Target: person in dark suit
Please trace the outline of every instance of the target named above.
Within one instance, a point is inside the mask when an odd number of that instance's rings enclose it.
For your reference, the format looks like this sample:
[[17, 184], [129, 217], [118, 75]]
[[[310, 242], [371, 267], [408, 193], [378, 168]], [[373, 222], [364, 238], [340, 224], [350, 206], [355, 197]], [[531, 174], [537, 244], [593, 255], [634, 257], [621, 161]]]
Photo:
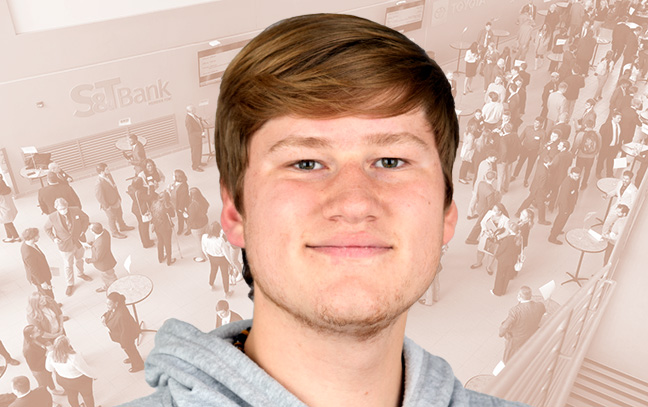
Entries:
[[187, 113], [185, 120], [185, 125], [188, 135], [191, 154], [191, 158], [192, 170], [200, 172], [204, 171], [202, 168], [202, 143], [203, 145], [202, 137], [204, 129], [204, 120], [197, 116], [195, 112], [195, 108], [192, 104], [186, 107]]
[[12, 379], [12, 392], [17, 396], [16, 400], [11, 403], [8, 407], [53, 407], [53, 401], [52, 396], [45, 387], [39, 387], [33, 390], [31, 390], [29, 379], [25, 376], [17, 376]]
[[578, 167], [572, 167], [569, 171], [568, 177], [565, 178], [562, 182], [559, 189], [556, 200], [556, 204], [558, 212], [549, 235], [548, 241], [554, 244], [561, 245], [564, 243], [556, 238], [563, 232], [563, 229], [567, 221], [573, 212], [577, 202], [579, 194], [579, 181], [581, 173], [581, 169]]
[[573, 160], [573, 155], [570, 150], [570, 143], [566, 140], [560, 140], [558, 144], [558, 153], [555, 158], [549, 174], [549, 179], [547, 184], [548, 200], [548, 206], [551, 211], [555, 208], [555, 205], [559, 188], [564, 179], [568, 176], [568, 172]]
[[131, 211], [136, 218], [138, 223], [138, 231], [143, 248], [148, 248], [154, 246], [155, 244], [150, 237], [150, 207], [152, 198], [141, 177], [135, 177], [129, 186], [127, 192], [132, 200]]
[[106, 214], [108, 219], [108, 223], [114, 237], [120, 239], [126, 238], [126, 235], [120, 232], [132, 230], [135, 228], [125, 224], [123, 217], [123, 213], [121, 205], [121, 197], [114, 180], [108, 168], [107, 164], [103, 163], [99, 163], [96, 167], [98, 177], [95, 186], [95, 196], [100, 205], [100, 207]]
[[88, 215], [78, 208], [69, 206], [67, 201], [63, 198], [59, 198], [53, 203], [56, 211], [49, 215], [45, 225], [45, 232], [57, 245], [58, 249], [62, 256], [63, 260], [67, 286], [66, 291], [66, 295], [72, 295], [74, 288], [74, 280], [73, 265], [76, 265], [78, 277], [86, 281], [90, 281], [93, 279], [84, 273], [84, 263], [82, 259], [84, 251], [81, 242], [85, 242], [85, 231], [87, 230], [89, 223]]
[[217, 313], [216, 322], [216, 329], [231, 322], [243, 320], [239, 314], [235, 312], [230, 310], [229, 306], [229, 302], [226, 300], [219, 300], [216, 307], [216, 315]]
[[108, 329], [111, 340], [119, 344], [125, 352], [128, 357], [123, 363], [131, 363], [131, 368], [129, 368], [129, 372], [133, 373], [144, 369], [144, 362], [139, 352], [136, 347], [135, 342], [140, 333], [140, 327], [128, 310], [125, 301], [125, 297], [121, 294], [117, 292], [111, 292], [107, 297], [106, 302], [108, 309], [102, 316], [102, 320]]
[[597, 163], [596, 172], [599, 177], [613, 177], [613, 165], [614, 159], [621, 150], [621, 126], [622, 114], [618, 111], [614, 111], [606, 122], [602, 124], [599, 130], [599, 133], [601, 137], [601, 148], [598, 156]]
[[522, 286], [517, 297], [519, 303], [509, 311], [508, 316], [502, 323], [499, 329], [499, 336], [504, 337], [506, 341], [504, 354], [502, 361], [507, 364], [509, 360], [538, 329], [542, 318], [546, 311], [544, 304], [537, 302], [531, 300], [532, 296], [532, 290], [527, 286]]
[[133, 134], [129, 134], [128, 139], [129, 144], [132, 150], [124, 152], [124, 156], [133, 167], [134, 167], [135, 175], [139, 174], [143, 170], [145, 166], [145, 162], [147, 158], [144, 146], [139, 140], [137, 135]]
[[537, 167], [529, 190], [529, 195], [520, 206], [515, 215], [519, 217], [521, 210], [528, 208], [532, 203], [538, 211], [538, 222], [543, 225], [547, 225], [550, 223], [545, 220], [545, 213], [546, 209], [545, 204], [545, 200], [547, 196], [547, 188], [549, 176], [549, 170], [552, 164], [552, 159], [546, 155], [543, 160], [543, 164]]
[[[187, 177], [184, 171], [179, 169], [174, 170], [173, 182], [168, 188], [172, 203], [176, 211], [178, 224], [177, 233], [179, 235], [183, 233], [185, 221], [185, 216], [187, 216], [188, 208], [190, 202], [189, 191], [189, 187], [187, 181]], [[188, 226], [185, 235], [189, 235], [191, 232]]]
[[70, 206], [81, 208], [82, 206], [79, 197], [71, 186], [67, 184], [60, 184], [58, 176], [54, 173], [48, 173], [47, 178], [48, 185], [47, 185], [38, 190], [38, 203], [41, 210], [44, 214], [48, 215], [55, 212], [54, 203], [58, 198], [62, 198], [66, 200]]
[[117, 263], [111, 250], [111, 236], [108, 231], [105, 230], [101, 224], [95, 222], [90, 225], [90, 229], [95, 237], [94, 241], [88, 245], [91, 249], [92, 254], [90, 258], [86, 258], [84, 262], [93, 264], [96, 269], [100, 271], [103, 283], [103, 286], [96, 289], [96, 292], [103, 292], [107, 290], [110, 285], [117, 279], [114, 268]]
[[521, 251], [522, 242], [522, 238], [519, 233], [519, 227], [516, 221], [510, 219], [506, 225], [506, 231], [498, 241], [497, 248], [493, 256], [497, 261], [497, 270], [493, 288], [490, 292], [496, 296], [501, 296], [505, 294], [510, 280], [515, 276], [516, 272], [514, 266]]
[[36, 287], [38, 291], [54, 299], [51, 282], [52, 276], [50, 267], [44, 254], [37, 245], [39, 238], [39, 230], [36, 228], [28, 228], [23, 231], [22, 236], [24, 241], [21, 246], [21, 255], [25, 268], [27, 280]]
[[171, 218], [175, 217], [175, 210], [170, 201], [170, 197], [167, 192], [163, 192], [151, 206], [151, 221], [153, 225], [153, 229], [157, 237], [158, 260], [161, 264], [165, 260], [170, 267], [176, 260], [172, 255], [172, 235], [174, 225]]

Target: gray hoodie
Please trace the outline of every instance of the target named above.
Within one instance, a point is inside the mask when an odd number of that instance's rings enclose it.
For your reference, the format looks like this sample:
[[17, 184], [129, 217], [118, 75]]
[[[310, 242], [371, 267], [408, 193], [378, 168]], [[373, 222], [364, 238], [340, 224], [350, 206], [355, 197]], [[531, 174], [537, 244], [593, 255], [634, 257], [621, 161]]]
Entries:
[[[276, 381], [241, 351], [232, 345], [232, 338], [253, 324], [251, 320], [234, 322], [207, 333], [201, 331], [189, 324], [173, 319], [166, 321], [156, 335], [155, 347], [146, 360], [146, 380], [156, 391], [148, 396], [122, 405], [129, 407], [204, 407], [211, 406], [226, 407], [237, 406], [306, 407], [303, 403]], [[524, 407], [524, 404], [509, 402], [483, 394], [464, 389], [446, 361], [430, 354], [410, 340], [405, 338], [403, 350], [405, 365], [405, 389], [403, 407], [459, 407], [463, 406], [494, 407]]]

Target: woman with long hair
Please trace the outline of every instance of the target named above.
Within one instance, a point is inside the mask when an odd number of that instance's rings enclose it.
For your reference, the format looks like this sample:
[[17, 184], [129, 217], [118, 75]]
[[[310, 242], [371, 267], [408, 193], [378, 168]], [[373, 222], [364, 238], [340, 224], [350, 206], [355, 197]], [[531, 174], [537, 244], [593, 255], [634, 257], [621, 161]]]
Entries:
[[550, 35], [547, 24], [543, 24], [541, 28], [537, 33], [535, 37], [535, 59], [534, 70], [541, 68], [544, 63], [544, 59], [545, 55], [549, 49], [549, 39]]
[[42, 339], [46, 345], [50, 345], [58, 336], [66, 334], [63, 326], [64, 318], [60, 307], [52, 298], [37, 291], [30, 294], [28, 299], [27, 314], [27, 320], [30, 324], [35, 326], [40, 330]]
[[[188, 214], [187, 221], [188, 228], [191, 232], [197, 242], [198, 248], [201, 249], [201, 240], [208, 227], [208, 209], [210, 205], [208, 201], [204, 197], [199, 189], [195, 187], [189, 189], [190, 202], [187, 213]], [[204, 262], [205, 258], [201, 256], [194, 257], [194, 261], [199, 262]]]
[[23, 342], [23, 354], [28, 366], [38, 383], [39, 387], [47, 387], [53, 394], [60, 395], [64, 394], [63, 390], [56, 388], [51, 372], [47, 371], [46, 366], [47, 344], [41, 338], [42, 333], [39, 328], [34, 325], [27, 325], [23, 330], [24, 341]]
[[150, 209], [152, 198], [147, 187], [146, 187], [143, 179], [139, 177], [134, 177], [127, 191], [132, 200], [131, 212], [135, 215], [138, 223], [138, 230], [141, 242], [144, 248], [148, 248], [154, 246], [154, 243], [151, 239], [149, 229], [150, 231]]
[[12, 195], [12, 190], [5, 182], [1, 173], [0, 175], [0, 221], [4, 226], [7, 237], [2, 240], [6, 243], [18, 242], [22, 241], [13, 223], [18, 213]]
[[212, 290], [216, 290], [214, 282], [220, 268], [223, 287], [226, 297], [230, 297], [231, 293], [229, 286], [229, 277], [231, 266], [226, 257], [226, 245], [225, 236], [219, 223], [215, 221], [209, 225], [206, 233], [202, 235], [201, 243], [202, 251], [206, 254], [210, 264], [209, 284]]
[[466, 52], [464, 59], [466, 68], [463, 93], [465, 96], [467, 92], [472, 92], [472, 83], [473, 79], [476, 75], [478, 62], [479, 59], [478, 44], [474, 41]]
[[54, 342], [53, 346], [46, 359], [46, 369], [56, 374], [57, 381], [65, 391], [71, 407], [79, 407], [79, 394], [81, 394], [84, 403], [84, 407], [95, 407], [93, 392], [93, 381], [94, 375], [90, 373], [90, 369], [85, 361], [80, 354], [76, 353], [66, 336], [60, 335]]
[[144, 169], [137, 175], [143, 179], [145, 184], [149, 190], [149, 194], [153, 195], [156, 193], [158, 188], [164, 183], [165, 179], [164, 175], [152, 159], [146, 159]]
[[128, 357], [124, 362], [132, 364], [128, 371], [132, 373], [140, 371], [144, 368], [144, 362], [140, 354], [135, 345], [135, 342], [140, 333], [140, 327], [127, 309], [124, 296], [117, 292], [111, 292], [107, 297], [107, 310], [102, 317], [102, 321], [108, 329], [111, 340], [120, 344], [120, 345]]
[[177, 260], [172, 257], [172, 234], [174, 225], [171, 218], [175, 217], [175, 210], [171, 204], [169, 194], [165, 191], [154, 201], [151, 207], [151, 221], [153, 225], [153, 229], [157, 237], [158, 261], [161, 263], [166, 261], [169, 266]]

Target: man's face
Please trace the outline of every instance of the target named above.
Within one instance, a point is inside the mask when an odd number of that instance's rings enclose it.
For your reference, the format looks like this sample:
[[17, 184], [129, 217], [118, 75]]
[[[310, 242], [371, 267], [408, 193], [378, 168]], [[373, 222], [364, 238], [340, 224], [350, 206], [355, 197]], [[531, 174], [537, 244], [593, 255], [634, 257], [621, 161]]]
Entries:
[[66, 206], [59, 206], [55, 208], [59, 214], [64, 216], [67, 215], [68, 211], [68, 207]]
[[619, 123], [621, 120], [622, 116], [620, 115], [615, 115], [617, 116], [613, 116], [613, 118], [614, 122]]
[[432, 133], [422, 112], [417, 111], [394, 117], [377, 119], [353, 117], [319, 120], [291, 117], [281, 117], [270, 120], [252, 138], [249, 148], [249, 163], [244, 182], [244, 218], [237, 212], [227, 191], [222, 190], [223, 206], [221, 222], [230, 242], [245, 249], [255, 281], [255, 313], [288, 316], [319, 331], [366, 336], [395, 322], [420, 297], [435, 275], [442, 245], [448, 242], [454, 232], [458, 212], [454, 204], [444, 211], [444, 183], [440, 161]]
[[557, 133], [553, 132], [552, 132], [550, 136], [550, 141], [553, 143], [557, 141], [559, 137]]
[[537, 120], [535, 120], [533, 125], [535, 130], [536, 130], [540, 129], [541, 125], [541, 122]]
[[626, 175], [623, 175], [622, 180], [623, 185], [627, 187], [630, 183], [631, 181], [631, 177]]

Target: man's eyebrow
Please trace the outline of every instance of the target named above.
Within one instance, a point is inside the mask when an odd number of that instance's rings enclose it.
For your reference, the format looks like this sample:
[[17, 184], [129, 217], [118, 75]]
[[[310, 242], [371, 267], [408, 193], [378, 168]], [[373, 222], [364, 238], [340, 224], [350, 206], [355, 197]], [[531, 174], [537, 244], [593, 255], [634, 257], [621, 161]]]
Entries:
[[[397, 133], [379, 133], [371, 134], [368, 138], [367, 144], [371, 145], [388, 146], [398, 144], [414, 144], [427, 150], [430, 150], [430, 144], [414, 134], [407, 132], [401, 132]], [[268, 152], [272, 153], [278, 150], [289, 147], [318, 148], [328, 148], [332, 147], [330, 141], [324, 138], [318, 137], [306, 137], [295, 135], [280, 140], [274, 144], [269, 148]]]
[[268, 152], [272, 153], [283, 148], [292, 147], [315, 148], [327, 148], [331, 147], [331, 143], [327, 140], [323, 138], [317, 137], [289, 136], [280, 140], [271, 146]]

